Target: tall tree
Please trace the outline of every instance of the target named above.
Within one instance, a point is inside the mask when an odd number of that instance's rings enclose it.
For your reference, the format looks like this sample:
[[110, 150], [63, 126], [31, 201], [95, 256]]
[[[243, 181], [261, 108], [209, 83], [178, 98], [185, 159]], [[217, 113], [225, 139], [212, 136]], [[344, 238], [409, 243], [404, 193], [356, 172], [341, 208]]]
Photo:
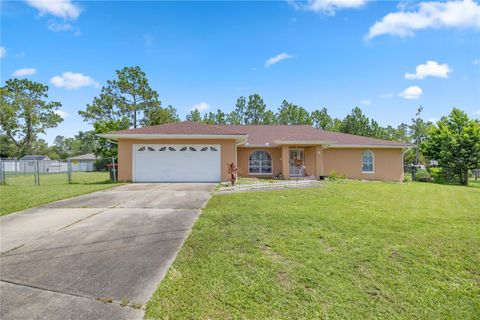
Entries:
[[234, 111], [231, 112], [227, 117], [227, 122], [231, 124], [244, 124], [245, 122], [246, 102], [246, 101], [245, 97], [241, 96], [237, 99], [237, 100]]
[[340, 132], [340, 129], [342, 124], [342, 120], [338, 118], [334, 118], [333, 121], [333, 126], [331, 130], [332, 131], [336, 132]]
[[180, 121], [179, 115], [178, 117], [177, 111], [173, 106], [169, 105], [165, 108], [163, 108], [159, 105], [149, 109], [145, 111], [145, 116], [143, 120], [142, 119], [142, 124], [146, 126], [155, 125], [159, 125], [161, 124], [178, 122]]
[[64, 159], [70, 156], [71, 152], [71, 141], [68, 140], [69, 138], [66, 139], [64, 136], [58, 135], [55, 137], [53, 149], [54, 153], [58, 155], [60, 159], [61, 158]]
[[215, 120], [215, 113], [211, 112], [207, 112], [209, 113], [204, 114], [204, 116], [202, 120], [202, 123], [212, 125], [216, 123]]
[[277, 116], [273, 111], [269, 110], [267, 110], [264, 114], [263, 118], [262, 123], [266, 125], [277, 124], [278, 122]]
[[381, 127], [378, 122], [372, 119], [371, 118], [368, 133], [369, 137], [371, 137], [379, 139], [387, 139], [388, 134], [385, 128]]
[[198, 122], [202, 122], [201, 114], [200, 113], [197, 109], [192, 109], [189, 114], [186, 116], [186, 120], [189, 121]]
[[463, 185], [468, 185], [468, 173], [469, 169], [478, 169], [480, 166], [480, 122], [475, 120], [470, 120], [465, 112], [458, 109], [454, 108], [448, 116], [441, 119], [437, 124], [429, 130], [426, 138], [421, 145], [423, 151], [429, 159], [437, 161], [439, 165], [452, 171]]
[[244, 120], [244, 124], [263, 124], [266, 110], [266, 105], [261, 97], [257, 94], [249, 95], [248, 103], [245, 111]]
[[215, 115], [215, 123], [218, 124], [226, 124], [227, 122], [227, 118], [224, 112], [220, 109], [218, 109]]
[[8, 136], [4, 134], [0, 134], [0, 158], [11, 158], [15, 157], [17, 149], [15, 144], [13, 142]]
[[[130, 122], [128, 118], [124, 117], [118, 120], [106, 120], [98, 121], [93, 124], [95, 132], [98, 134], [127, 129], [130, 127]], [[95, 145], [94, 154], [103, 158], [117, 157], [118, 152], [118, 148], [116, 143], [106, 138], [98, 137], [96, 147]]]
[[[100, 95], [94, 98], [92, 104], [87, 104], [86, 111], [79, 111], [79, 114], [83, 117], [85, 121], [92, 123], [97, 134], [111, 131], [127, 129], [133, 126], [135, 128], [139, 125], [153, 120], [144, 116], [155, 114], [160, 111], [160, 102], [158, 98], [158, 93], [150, 87], [145, 73], [138, 67], [125, 67], [120, 70], [116, 70], [117, 79], [107, 81], [107, 85], [102, 87]], [[98, 144], [95, 148], [95, 154], [104, 157], [116, 156], [117, 148], [115, 144], [103, 138], [98, 138]]]
[[350, 114], [345, 117], [342, 121], [340, 125], [340, 132], [357, 135], [364, 136], [371, 136], [370, 119], [364, 115], [362, 111], [359, 107], [355, 107]]
[[423, 141], [424, 141], [428, 134], [429, 129], [431, 128], [432, 124], [431, 122], [425, 121], [421, 118], [421, 114], [423, 110], [423, 108], [421, 105], [417, 110], [415, 117], [411, 119], [412, 123], [409, 127], [410, 136], [411, 138], [411, 142], [416, 146], [415, 151], [415, 164], [419, 164], [421, 159], [421, 151], [420, 147]]
[[231, 111], [230, 113], [226, 115], [226, 119], [227, 123], [234, 125], [244, 124], [242, 122], [242, 120], [235, 111]]
[[32, 149], [32, 153], [38, 155], [49, 155], [49, 150], [48, 143], [43, 139], [37, 139], [33, 142]]
[[61, 103], [53, 101], [45, 101], [48, 97], [48, 87], [40, 83], [30, 81], [26, 79], [11, 79], [6, 81], [5, 87], [0, 88], [0, 97], [1, 101], [0, 112], [0, 133], [4, 134], [15, 144], [16, 148], [15, 154], [19, 156], [29, 153], [33, 153], [33, 148], [34, 144], [37, 139], [38, 134], [44, 134], [46, 129], [55, 127], [64, 120], [55, 112], [61, 107]]
[[283, 100], [282, 104], [278, 110], [277, 119], [279, 124], [294, 125], [312, 125], [313, 121], [308, 111], [302, 107], [296, 105], [287, 101], [288, 100]]
[[76, 136], [75, 134], [75, 139], [79, 142], [78, 146], [78, 150], [76, 150], [76, 155], [91, 153], [94, 153], [95, 149], [98, 148], [98, 140], [95, 134], [95, 131], [91, 130], [89, 131], [79, 131]]
[[320, 110], [316, 110], [311, 113], [311, 117], [313, 122], [314, 127], [317, 128], [325, 130], [332, 131], [333, 129], [333, 120], [331, 116], [328, 113], [327, 109], [325, 107]]
[[145, 121], [144, 116], [156, 110], [160, 107], [160, 102], [158, 98], [158, 93], [150, 87], [145, 73], [138, 67], [125, 67], [120, 70], [116, 70], [117, 79], [107, 81], [107, 85], [102, 87], [100, 96], [94, 98], [93, 103], [88, 105], [85, 111], [79, 111], [79, 114], [87, 121], [94, 123], [98, 121], [119, 121], [123, 122], [125, 118], [129, 120], [131, 126], [135, 128]]

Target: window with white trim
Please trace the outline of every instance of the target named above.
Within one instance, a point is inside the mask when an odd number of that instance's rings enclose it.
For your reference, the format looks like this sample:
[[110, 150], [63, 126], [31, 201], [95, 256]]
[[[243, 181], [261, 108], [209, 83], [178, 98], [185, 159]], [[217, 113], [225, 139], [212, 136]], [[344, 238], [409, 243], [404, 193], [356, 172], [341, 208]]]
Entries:
[[362, 172], [367, 173], [373, 173], [374, 171], [374, 155], [372, 151], [368, 150], [367, 150], [363, 152], [362, 157]]
[[265, 151], [255, 151], [250, 155], [249, 160], [249, 174], [264, 175], [271, 175], [272, 173], [272, 161], [271, 157], [269, 153]]

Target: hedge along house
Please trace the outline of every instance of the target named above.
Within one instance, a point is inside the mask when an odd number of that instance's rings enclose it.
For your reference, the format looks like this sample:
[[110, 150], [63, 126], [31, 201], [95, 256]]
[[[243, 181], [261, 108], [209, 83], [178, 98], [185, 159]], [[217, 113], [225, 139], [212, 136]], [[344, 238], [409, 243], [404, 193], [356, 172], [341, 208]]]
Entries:
[[248, 177], [276, 177], [291, 178], [314, 177], [318, 179], [334, 171], [349, 178], [357, 179], [403, 181], [403, 151], [408, 145], [396, 142], [321, 130], [305, 125], [209, 125], [192, 122], [174, 123], [105, 133], [99, 136], [118, 142], [118, 176], [120, 181], [147, 182], [207, 182], [228, 181], [227, 164], [234, 162], [239, 169], [239, 176]]

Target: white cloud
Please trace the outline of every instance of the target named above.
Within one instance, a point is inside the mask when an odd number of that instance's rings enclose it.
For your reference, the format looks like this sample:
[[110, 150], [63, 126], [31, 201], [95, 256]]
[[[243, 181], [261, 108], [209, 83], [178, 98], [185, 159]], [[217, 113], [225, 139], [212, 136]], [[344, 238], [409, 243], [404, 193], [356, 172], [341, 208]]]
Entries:
[[404, 76], [405, 78], [410, 80], [415, 79], [423, 79], [429, 76], [433, 77], [448, 78], [448, 74], [452, 71], [447, 64], [439, 64], [435, 61], [428, 61], [424, 64], [421, 64], [416, 67], [416, 73], [412, 74], [413, 73], [406, 73]]
[[36, 73], [36, 69], [34, 68], [21, 68], [23, 69], [19, 69], [12, 73], [14, 74], [11, 74], [15, 77], [21, 77], [30, 76]]
[[474, 59], [472, 63], [475, 65], [480, 64], [480, 59], [475, 59], [475, 61]]
[[69, 115], [69, 113], [61, 110], [55, 110], [54, 113], [55, 113], [61, 117], [63, 119], [67, 118]]
[[303, 1], [289, 1], [296, 9], [303, 10], [311, 11], [330, 15], [334, 15], [337, 10], [346, 9], [358, 8], [363, 6], [368, 2], [365, 0], [309, 0], [305, 2]]
[[406, 88], [404, 91], [398, 94], [401, 97], [405, 99], [418, 99], [422, 95], [423, 91], [420, 87], [416, 86], [413, 86]]
[[200, 112], [202, 112], [210, 108], [210, 107], [206, 102], [202, 102], [200, 103], [199, 103], [191, 107], [191, 111], [196, 109], [197, 110]]
[[4, 58], [7, 54], [7, 51], [5, 47], [0, 47], [0, 58]]
[[68, 23], [59, 23], [53, 20], [49, 20], [47, 25], [49, 30], [53, 31], [54, 32], [69, 32], [69, 31], [73, 32], [75, 36], [79, 36], [81, 33], [79, 28], [78, 27], [74, 27], [72, 24]]
[[73, 26], [71, 24], [67, 23], [58, 23], [52, 20], [49, 20], [48, 23], [48, 29], [55, 32], [70, 31], [74, 30]]
[[265, 62], [265, 67], [267, 68], [285, 59], [292, 58], [293, 56], [286, 53], [282, 53], [270, 58]]
[[76, 89], [87, 86], [91, 86], [98, 87], [99, 85], [94, 79], [81, 73], [65, 72], [60, 76], [55, 76], [50, 79], [50, 82], [57, 87], [71, 89]]
[[385, 99], [392, 98], [394, 95], [394, 93], [387, 93], [383, 94], [380, 94], [379, 96], [380, 98]]
[[471, 0], [466, 0], [462, 1], [432, 2], [421, 2], [415, 7], [413, 11], [401, 11], [388, 14], [371, 26], [365, 39], [369, 40], [381, 35], [388, 34], [402, 37], [413, 36], [416, 31], [429, 28], [437, 29], [444, 28], [473, 28], [480, 29], [480, 5]]
[[50, 14], [61, 18], [68, 19], [77, 19], [81, 12], [81, 8], [70, 0], [26, 0], [27, 3], [38, 10], [39, 10], [40, 15]]
[[360, 103], [361, 105], [366, 106], [370, 106], [371, 104], [371, 100], [365, 99], [367, 100], [361, 100]]

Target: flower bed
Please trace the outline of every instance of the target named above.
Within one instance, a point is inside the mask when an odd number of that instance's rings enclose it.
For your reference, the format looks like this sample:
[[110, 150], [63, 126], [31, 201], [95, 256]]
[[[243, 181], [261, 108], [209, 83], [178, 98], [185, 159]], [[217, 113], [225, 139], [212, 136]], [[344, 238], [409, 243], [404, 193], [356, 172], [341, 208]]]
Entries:
[[290, 188], [301, 187], [318, 186], [322, 184], [317, 180], [302, 179], [300, 180], [259, 180], [253, 179], [248, 181], [242, 181], [234, 186], [226, 183], [222, 183], [217, 189], [217, 192], [221, 193], [224, 192], [236, 192], [241, 191], [260, 190], [277, 189]]

